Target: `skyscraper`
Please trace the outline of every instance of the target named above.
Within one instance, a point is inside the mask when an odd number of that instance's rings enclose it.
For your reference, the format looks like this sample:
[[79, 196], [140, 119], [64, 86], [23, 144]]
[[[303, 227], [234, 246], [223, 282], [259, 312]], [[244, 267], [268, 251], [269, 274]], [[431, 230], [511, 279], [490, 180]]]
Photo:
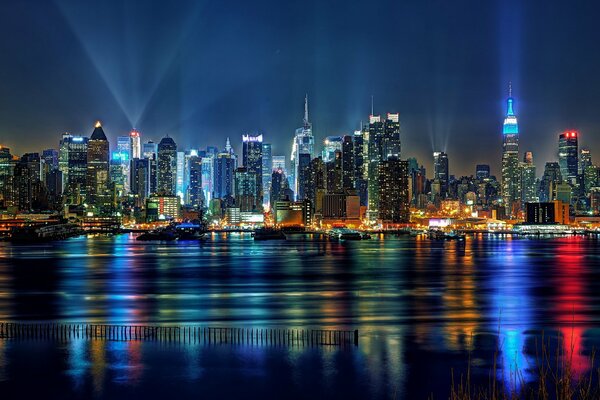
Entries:
[[521, 173], [522, 203], [522, 206], [525, 207], [525, 203], [536, 202], [538, 201], [538, 195], [536, 185], [536, 168], [533, 162], [533, 156], [532, 152], [525, 152], [524, 155], [523, 161], [520, 165]]
[[157, 191], [162, 194], [171, 195], [175, 194], [177, 165], [177, 145], [171, 137], [166, 136], [158, 143], [157, 172], [157, 178], [158, 184]]
[[214, 189], [212, 197], [216, 199], [224, 199], [233, 196], [233, 189], [234, 173], [236, 166], [236, 158], [229, 152], [225, 151], [218, 154], [214, 160], [214, 165], [213, 169], [214, 173], [214, 180], [213, 185]]
[[80, 204], [82, 200], [82, 195], [84, 195], [86, 190], [87, 164], [88, 154], [87, 156], [88, 137], [74, 136], [65, 133], [61, 142], [61, 149], [59, 153], [59, 169], [60, 167], [62, 158], [66, 159], [66, 179], [63, 171], [63, 184], [68, 195], [68, 204]]
[[487, 164], [478, 164], [476, 167], [476, 178], [479, 179], [486, 179], [490, 178], [490, 166]]
[[263, 207], [268, 208], [270, 204], [270, 187], [272, 176], [272, 147], [270, 143], [262, 143], [262, 179], [263, 201]]
[[97, 213], [103, 213], [110, 204], [110, 197], [108, 193], [109, 173], [109, 143], [100, 123], [98, 120], [88, 142], [87, 151], [87, 174], [86, 197], [86, 202], [95, 208]]
[[243, 166], [247, 169], [248, 173], [253, 174], [257, 181], [255, 187], [256, 193], [254, 194], [257, 204], [262, 207], [263, 201], [263, 158], [262, 154], [263, 146], [263, 134], [258, 135], [242, 135], [242, 150]]
[[140, 159], [133, 159], [131, 165], [131, 176], [130, 180], [131, 184], [131, 193], [135, 196], [136, 202], [136, 206], [140, 207], [145, 204], [146, 200], [150, 195], [151, 191], [151, 162], [155, 162], [154, 158], [144, 158]]
[[342, 185], [344, 189], [354, 189], [356, 177], [355, 176], [356, 169], [355, 164], [354, 143], [353, 136], [347, 135], [343, 137], [342, 146]]
[[378, 164], [379, 171], [378, 175], [379, 183], [379, 202], [378, 219], [384, 224], [395, 224], [408, 223], [410, 215], [409, 208], [410, 203], [408, 181], [408, 162], [399, 160], [398, 157], [392, 156]]
[[558, 156], [561, 173], [564, 182], [571, 184], [572, 186], [576, 186], [579, 165], [578, 164], [578, 131], [566, 131], [559, 135], [559, 146]]
[[[122, 171], [125, 177], [123, 183], [123, 189], [125, 193], [129, 193], [130, 189], [130, 183], [131, 175], [130, 177], [131, 159], [133, 158], [131, 148], [132, 143], [129, 136], [118, 136], [117, 139], [117, 151], [113, 153], [111, 164], [115, 165], [120, 162]], [[116, 174], [116, 167], [115, 172]]]
[[187, 193], [187, 201], [186, 203], [194, 209], [198, 210], [203, 207], [204, 199], [202, 185], [202, 168], [203, 166], [201, 157], [199, 157], [197, 152], [192, 152], [188, 160], [187, 166], [189, 179], [188, 178]]
[[444, 152], [433, 152], [434, 164], [434, 181], [439, 182], [440, 186], [440, 197], [444, 198], [448, 195], [449, 175], [449, 163], [447, 154]]
[[[235, 203], [241, 212], [248, 212], [257, 211], [261, 205], [258, 200], [257, 196], [258, 190], [257, 185], [259, 181], [257, 174], [245, 167], [236, 168], [235, 175], [235, 185], [234, 189], [235, 199]], [[262, 183], [262, 174], [259, 179]]]
[[514, 112], [513, 106], [514, 100], [512, 97], [512, 87], [509, 87], [509, 96], [507, 100], [507, 111], [503, 126], [503, 144], [502, 167], [502, 196], [506, 211], [508, 215], [512, 214], [514, 207], [514, 203], [521, 200], [521, 176], [520, 176], [518, 155], [519, 133], [517, 118]]
[[133, 129], [130, 133], [130, 152], [131, 150], [130, 158], [141, 158], [141, 140], [140, 133], [135, 129]]
[[323, 161], [327, 163], [335, 159], [335, 151], [342, 151], [343, 141], [343, 137], [339, 136], [327, 136], [324, 141], [323, 145], [322, 156]]
[[308, 110], [308, 99], [306, 95], [304, 105], [304, 112], [303, 127], [296, 129], [295, 135], [292, 148], [291, 159], [291, 170], [294, 184], [292, 189], [298, 199], [301, 192], [299, 189], [299, 171], [303, 168], [300, 164], [300, 154], [308, 154], [308, 159], [311, 160], [314, 155], [314, 137], [312, 131], [312, 125], [309, 121]]

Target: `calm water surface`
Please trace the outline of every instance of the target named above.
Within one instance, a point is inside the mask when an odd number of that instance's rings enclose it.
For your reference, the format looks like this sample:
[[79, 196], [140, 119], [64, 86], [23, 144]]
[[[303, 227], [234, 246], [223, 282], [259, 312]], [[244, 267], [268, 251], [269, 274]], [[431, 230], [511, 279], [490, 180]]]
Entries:
[[[509, 380], [516, 365], [526, 380], [533, 378], [528, 372], [542, 335], [555, 347], [574, 348], [574, 368], [582, 374], [590, 368], [588, 354], [600, 345], [600, 241], [580, 237], [536, 240], [484, 237], [469, 238], [465, 243], [387, 236], [367, 241], [340, 243], [295, 239], [282, 242], [254, 242], [249, 234], [212, 235], [205, 241], [156, 244], [137, 242], [133, 236], [78, 238], [59, 243], [26, 246], [0, 243], [0, 320], [175, 324], [200, 324], [204, 326], [314, 328], [360, 330], [360, 346], [348, 348], [304, 348], [78, 340], [65, 341], [0, 339], [0, 394], [57, 398], [118, 398], [170, 396], [181, 398], [386, 398], [405, 399], [447, 398], [452, 367], [457, 375], [464, 371], [470, 354], [475, 380], [487, 382], [496, 347], [500, 344], [501, 379]], [[556, 342], [560, 338], [568, 338], [568, 343]]]

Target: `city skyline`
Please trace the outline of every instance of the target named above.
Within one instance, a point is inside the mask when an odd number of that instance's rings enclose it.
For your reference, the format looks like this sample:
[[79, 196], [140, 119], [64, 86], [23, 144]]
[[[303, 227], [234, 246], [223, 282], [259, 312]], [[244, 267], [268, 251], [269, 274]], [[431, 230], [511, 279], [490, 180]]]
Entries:
[[[598, 155], [600, 144], [591, 139], [600, 128], [594, 114], [600, 105], [597, 82], [591, 78], [599, 62], [593, 48], [598, 39], [591, 12], [585, 5], [560, 5], [554, 2], [544, 4], [545, 19], [530, 18], [539, 11], [535, 4], [496, 2], [483, 5], [463, 2], [449, 6], [430, 3], [415, 5], [388, 3], [339, 7], [308, 2], [297, 6], [277, 7], [278, 22], [268, 17], [272, 2], [258, 2], [252, 7], [236, 2], [226, 5], [118, 5], [112, 1], [86, 8], [68, 1], [2, 5], [0, 50], [13, 62], [0, 66], [4, 96], [0, 103], [0, 139], [18, 155], [31, 150], [19, 137], [52, 148], [55, 136], [67, 131], [85, 135], [90, 121], [103, 120], [110, 140], [135, 128], [157, 141], [168, 132], [185, 148], [219, 144], [222, 136], [236, 137], [245, 133], [262, 133], [271, 138], [274, 152], [286, 155], [290, 133], [302, 123], [302, 99], [307, 92], [311, 100], [311, 120], [317, 144], [330, 135], [351, 134], [368, 115], [373, 94], [376, 114], [400, 112], [404, 148], [417, 159], [430, 161], [433, 150], [448, 153], [455, 175], [471, 174], [474, 165], [488, 162], [498, 172], [501, 158], [501, 126], [507, 82], [513, 81], [522, 133], [520, 147], [533, 153], [538, 171], [556, 156], [554, 135], [573, 128], [581, 133], [580, 144]], [[432, 24], [406, 21], [414, 13], [430, 17]], [[25, 33], [17, 46], [11, 39], [10, 32], [18, 28]], [[481, 155], [468, 151], [470, 141], [477, 137]], [[382, 23], [357, 25], [354, 21], [371, 17]], [[577, 20], [577, 24], [561, 24], [560, 33], [554, 28], [559, 20]], [[223, 15], [216, 27], [209, 17], [216, 14]], [[223, 67], [218, 71], [207, 61], [215, 59]], [[245, 37], [237, 36], [238, 29], [250, 33]], [[42, 22], [48, 19], [55, 21], [51, 28]], [[552, 49], [539, 44], [552, 42]], [[233, 50], [225, 55], [223, 47]]]

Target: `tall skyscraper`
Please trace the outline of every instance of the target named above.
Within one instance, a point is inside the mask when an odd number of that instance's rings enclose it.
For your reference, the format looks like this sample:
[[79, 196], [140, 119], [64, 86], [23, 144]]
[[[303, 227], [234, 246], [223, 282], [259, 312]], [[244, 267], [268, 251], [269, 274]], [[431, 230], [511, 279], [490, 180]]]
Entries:
[[356, 177], [355, 176], [356, 169], [355, 164], [354, 143], [353, 136], [347, 135], [343, 137], [341, 153], [342, 155], [342, 185], [344, 189], [354, 189]]
[[0, 146], [0, 205], [4, 207], [8, 207], [13, 205], [13, 195], [12, 185], [14, 165], [13, 157], [10, 152], [9, 148]]
[[576, 186], [579, 165], [578, 164], [578, 131], [566, 131], [559, 135], [559, 146], [558, 156], [561, 173], [564, 182], [571, 184], [572, 186]]
[[133, 129], [130, 133], [130, 152], [131, 150], [130, 158], [142, 158], [141, 151], [141, 140], [140, 133], [135, 129]]
[[263, 201], [263, 206], [265, 209], [270, 207], [270, 187], [272, 176], [272, 147], [270, 143], [262, 143], [262, 179]]
[[202, 185], [202, 159], [198, 156], [198, 152], [191, 152], [191, 153], [188, 159], [187, 166], [188, 172], [187, 199], [186, 203], [194, 209], [198, 210], [202, 208], [204, 200]]
[[258, 205], [262, 207], [263, 201], [263, 157], [262, 153], [263, 147], [263, 134], [258, 135], [242, 135], [242, 151], [243, 165], [247, 170], [248, 173], [253, 174], [257, 181], [255, 187], [256, 191], [255, 195], [255, 199]]
[[162, 194], [171, 195], [175, 194], [176, 184], [177, 162], [177, 145], [171, 137], [166, 136], [159, 142], [158, 146], [157, 169], [158, 167], [157, 176], [158, 186], [156, 190]]
[[[235, 175], [235, 185], [234, 189], [235, 199], [235, 203], [241, 212], [249, 212], [258, 211], [261, 205], [257, 197], [258, 190], [257, 186], [259, 179], [256, 173], [245, 167], [236, 168]], [[262, 183], [262, 174], [260, 180]]]
[[449, 163], [447, 154], [444, 152], [433, 152], [434, 164], [434, 181], [439, 182], [440, 186], [440, 197], [444, 198], [448, 195], [449, 176]]
[[364, 137], [369, 135], [364, 133], [362, 129], [360, 130], [356, 130], [353, 135], [353, 149], [355, 173], [354, 174], [354, 185], [360, 200], [360, 206], [368, 206], [368, 187], [366, 173], [366, 165], [365, 160], [368, 160], [368, 142]]
[[152, 141], [147, 141], [149, 142], [144, 143], [142, 147], [142, 154], [140, 158], [146, 158], [150, 159], [158, 157], [157, 156], [158, 149], [157, 144]]
[[218, 154], [214, 160], [214, 180], [213, 185], [214, 189], [212, 197], [216, 199], [224, 199], [233, 196], [233, 190], [234, 172], [236, 168], [236, 158], [229, 152], [225, 151]]
[[63, 185], [68, 195], [67, 204], [80, 204], [84, 195], [86, 190], [87, 162], [88, 157], [87, 153], [88, 141], [88, 137], [74, 136], [65, 133], [61, 142], [61, 149], [59, 153], [59, 169], [64, 158], [66, 161], [66, 175], [63, 171]]
[[384, 224], [400, 224], [409, 222], [410, 215], [409, 208], [410, 204], [408, 178], [408, 162], [399, 160], [398, 157], [392, 156], [381, 162], [378, 166], [379, 171], [378, 175], [379, 183], [379, 199], [378, 218]]
[[522, 207], [525, 208], [525, 203], [536, 202], [539, 200], [536, 185], [536, 168], [533, 162], [533, 152], [525, 152], [524, 155], [523, 161], [520, 165], [521, 173], [522, 203]]
[[[118, 136], [117, 139], [117, 151], [112, 153], [114, 154], [110, 163], [115, 165], [120, 162], [122, 171], [125, 177], [123, 183], [123, 189], [125, 193], [129, 193], [130, 189], [130, 182], [131, 176], [130, 172], [132, 156], [131, 143], [130, 137], [126, 136]], [[116, 167], [115, 172], [116, 174]]]
[[521, 178], [519, 168], [518, 146], [519, 142], [519, 132], [517, 118], [513, 110], [514, 100], [512, 97], [512, 87], [509, 87], [509, 96], [507, 100], [507, 111], [503, 126], [503, 144], [502, 167], [502, 198], [508, 215], [512, 214], [514, 207], [514, 203], [521, 200]]
[[491, 175], [490, 170], [490, 166], [487, 164], [480, 164], [476, 165], [476, 178], [479, 179], [486, 179], [490, 178]]
[[140, 207], [144, 205], [151, 192], [151, 162], [155, 162], [155, 158], [143, 158], [141, 159], [133, 159], [131, 165], [131, 176], [130, 180], [131, 184], [131, 192], [135, 197], [136, 206]]
[[300, 165], [300, 154], [308, 154], [308, 159], [311, 160], [314, 155], [314, 137], [312, 131], [312, 125], [309, 121], [308, 108], [308, 99], [306, 95], [304, 105], [304, 112], [303, 127], [296, 129], [295, 135], [292, 148], [291, 159], [291, 172], [293, 180], [293, 190], [297, 198], [300, 198], [301, 190], [299, 190], [299, 180], [300, 170], [304, 167]]
[[559, 163], [555, 162], [547, 162], [545, 165], [545, 169], [540, 184], [538, 195], [540, 202], [548, 202], [552, 201], [556, 199], [556, 192], [558, 185], [562, 183], [562, 177], [560, 169]]
[[401, 147], [399, 114], [395, 113], [388, 113], [387, 117], [384, 121], [380, 116], [370, 115], [368, 129], [368, 164], [367, 168], [368, 182], [368, 217], [371, 221], [375, 221], [378, 217], [379, 199], [380, 192], [379, 187], [380, 180], [379, 175], [380, 171], [379, 166], [380, 163], [390, 158], [400, 158]]
[[109, 143], [100, 123], [98, 120], [88, 142], [87, 151], [87, 175], [86, 202], [95, 208], [96, 213], [104, 213], [110, 205], [110, 197], [108, 192], [109, 174]]
[[325, 138], [323, 145], [322, 156], [323, 161], [327, 163], [335, 159], [335, 151], [342, 151], [343, 143], [343, 137], [339, 136], [329, 136]]

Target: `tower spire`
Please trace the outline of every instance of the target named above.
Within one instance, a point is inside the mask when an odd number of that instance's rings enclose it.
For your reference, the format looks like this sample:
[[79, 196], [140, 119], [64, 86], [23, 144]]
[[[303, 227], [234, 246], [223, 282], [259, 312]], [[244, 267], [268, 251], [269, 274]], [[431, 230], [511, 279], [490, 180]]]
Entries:
[[374, 113], [374, 97], [375, 96], [371, 95], [371, 114], [373, 117]]
[[231, 153], [231, 149], [232, 149], [230, 142], [230, 138], [228, 136], [226, 139], [226, 144], [225, 149], [227, 153]]
[[509, 81], [509, 97], [512, 97], [512, 81]]
[[304, 125], [308, 125], [308, 95], [306, 94], [305, 93], [304, 111], [304, 120], [303, 118]]

